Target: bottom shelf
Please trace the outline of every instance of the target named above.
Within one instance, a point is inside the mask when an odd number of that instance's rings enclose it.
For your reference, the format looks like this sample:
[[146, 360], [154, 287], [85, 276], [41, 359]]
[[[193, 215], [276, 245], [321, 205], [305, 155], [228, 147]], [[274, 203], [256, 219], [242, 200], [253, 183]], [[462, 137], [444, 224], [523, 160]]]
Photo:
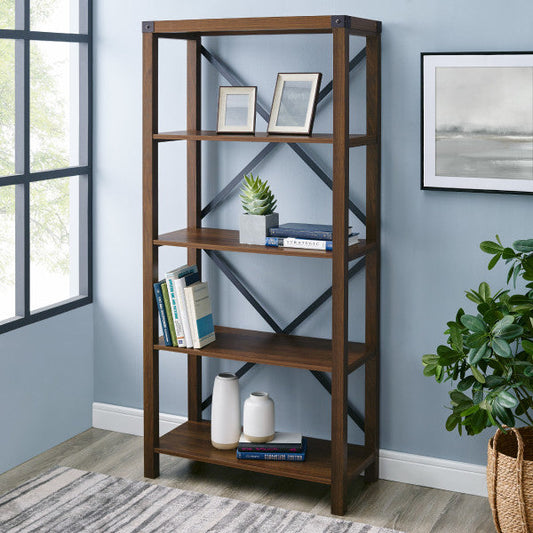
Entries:
[[[301, 462], [237, 460], [235, 450], [219, 450], [212, 447], [210, 440], [210, 422], [202, 422], [187, 422], [161, 437], [159, 447], [154, 450], [159, 453], [182, 457], [198, 461], [280, 476], [310, 481], [325, 484], [331, 484], [331, 445], [330, 441], [308, 438], [308, 444], [306, 460]], [[350, 444], [348, 448], [348, 474], [349, 478], [357, 476], [375, 460], [374, 454], [366, 453], [364, 447]]]

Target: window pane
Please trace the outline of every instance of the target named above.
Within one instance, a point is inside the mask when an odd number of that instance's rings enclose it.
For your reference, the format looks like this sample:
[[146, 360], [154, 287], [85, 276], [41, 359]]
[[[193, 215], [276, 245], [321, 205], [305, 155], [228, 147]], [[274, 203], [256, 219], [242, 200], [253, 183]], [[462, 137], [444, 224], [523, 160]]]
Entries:
[[0, 176], [10, 175], [15, 173], [15, 41], [7, 39], [0, 39]]
[[30, 26], [31, 30], [38, 31], [68, 33], [78, 33], [79, 29], [79, 17], [78, 12], [79, 0], [30, 0]]
[[78, 225], [80, 180], [77, 176], [42, 181], [31, 183], [30, 188], [30, 305], [31, 311], [57, 303], [79, 294], [79, 236]]
[[0, 0], [0, 29], [15, 29], [15, 0]]
[[4, 186], [0, 188], [0, 322], [7, 319], [15, 316], [15, 186]]
[[79, 165], [79, 44], [43, 42], [31, 42], [30, 74], [30, 166], [32, 171], [48, 170]]

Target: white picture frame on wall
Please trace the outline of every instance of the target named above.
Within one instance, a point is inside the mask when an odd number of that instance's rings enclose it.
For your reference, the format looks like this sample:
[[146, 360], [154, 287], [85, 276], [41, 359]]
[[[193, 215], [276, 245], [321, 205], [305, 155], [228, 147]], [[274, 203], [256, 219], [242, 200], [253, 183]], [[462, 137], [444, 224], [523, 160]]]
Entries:
[[523, 193], [533, 193], [533, 53], [529, 52], [509, 53], [422, 53], [421, 58], [422, 92], [421, 118], [422, 132], [422, 165], [421, 188], [425, 189]]

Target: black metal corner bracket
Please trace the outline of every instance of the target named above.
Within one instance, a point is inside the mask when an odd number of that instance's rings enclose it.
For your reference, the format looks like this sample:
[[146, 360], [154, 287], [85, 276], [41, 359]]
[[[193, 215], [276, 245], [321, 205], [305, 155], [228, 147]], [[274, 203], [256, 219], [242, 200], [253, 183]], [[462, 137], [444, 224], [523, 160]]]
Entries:
[[143, 21], [142, 24], [142, 32], [145, 33], [153, 33], [154, 31], [154, 22], [152, 21]]
[[350, 16], [342, 15], [338, 15], [336, 16], [332, 16], [331, 19], [331, 24], [332, 28], [350, 28], [351, 26], [351, 18]]

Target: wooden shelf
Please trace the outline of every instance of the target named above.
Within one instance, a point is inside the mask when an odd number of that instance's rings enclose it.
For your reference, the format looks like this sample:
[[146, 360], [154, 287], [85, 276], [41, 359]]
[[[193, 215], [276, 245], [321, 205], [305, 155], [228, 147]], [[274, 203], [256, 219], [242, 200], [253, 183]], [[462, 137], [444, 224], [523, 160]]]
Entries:
[[[332, 353], [331, 340], [319, 338], [281, 334], [216, 326], [216, 340], [208, 345], [201, 349], [181, 348], [165, 346], [162, 336], [154, 349], [218, 358], [242, 361], [254, 363], [329, 372], [332, 372]], [[364, 343], [349, 342], [347, 372], [352, 372], [371, 358], [372, 354], [366, 352]]]
[[[200, 33], [205, 36], [214, 35], [247, 35], [270, 34], [332, 33], [332, 16], [303, 16], [281, 17], [214, 19], [143, 22], [143, 31], [149, 31], [169, 38], [176, 37], [190, 38], [190, 34]], [[349, 17], [349, 21], [345, 22], [351, 34], [358, 35], [373, 35], [381, 32], [381, 22], [357, 17]], [[151, 27], [146, 28], [146, 24], [151, 24]]]
[[[191, 140], [226, 141], [232, 142], [289, 143], [308, 143], [333, 144], [333, 135], [324, 133], [316, 133], [309, 135], [292, 135], [268, 134], [265, 132], [257, 132], [253, 134], [219, 134], [215, 131], [211, 130], [191, 130], [189, 131], [174, 131], [157, 133], [153, 135], [154, 139], [160, 141]], [[376, 137], [362, 134], [353, 134], [349, 136], [349, 147], [376, 144]]]
[[[187, 228], [160, 235], [153, 243], [158, 246], [174, 246], [213, 250], [292, 256], [320, 258], [325, 259], [332, 259], [332, 251], [312, 250], [295, 248], [273, 247], [244, 244], [239, 243], [239, 232], [235, 230], [229, 230], [213, 228]], [[362, 238], [360, 242], [349, 247], [349, 259], [351, 260], [364, 255], [376, 249], [375, 243], [368, 243]]]
[[[286, 477], [326, 484], [331, 484], [331, 442], [325, 440], [308, 438], [308, 447], [305, 461], [301, 462], [273, 461], [237, 460], [235, 450], [217, 450], [210, 443], [210, 422], [192, 422], [188, 421], [160, 438], [159, 446], [155, 448], [156, 452], [190, 459], [203, 462]], [[348, 445], [348, 477], [352, 478], [360, 474], [374, 459], [373, 454], [367, 453], [362, 446]]]

